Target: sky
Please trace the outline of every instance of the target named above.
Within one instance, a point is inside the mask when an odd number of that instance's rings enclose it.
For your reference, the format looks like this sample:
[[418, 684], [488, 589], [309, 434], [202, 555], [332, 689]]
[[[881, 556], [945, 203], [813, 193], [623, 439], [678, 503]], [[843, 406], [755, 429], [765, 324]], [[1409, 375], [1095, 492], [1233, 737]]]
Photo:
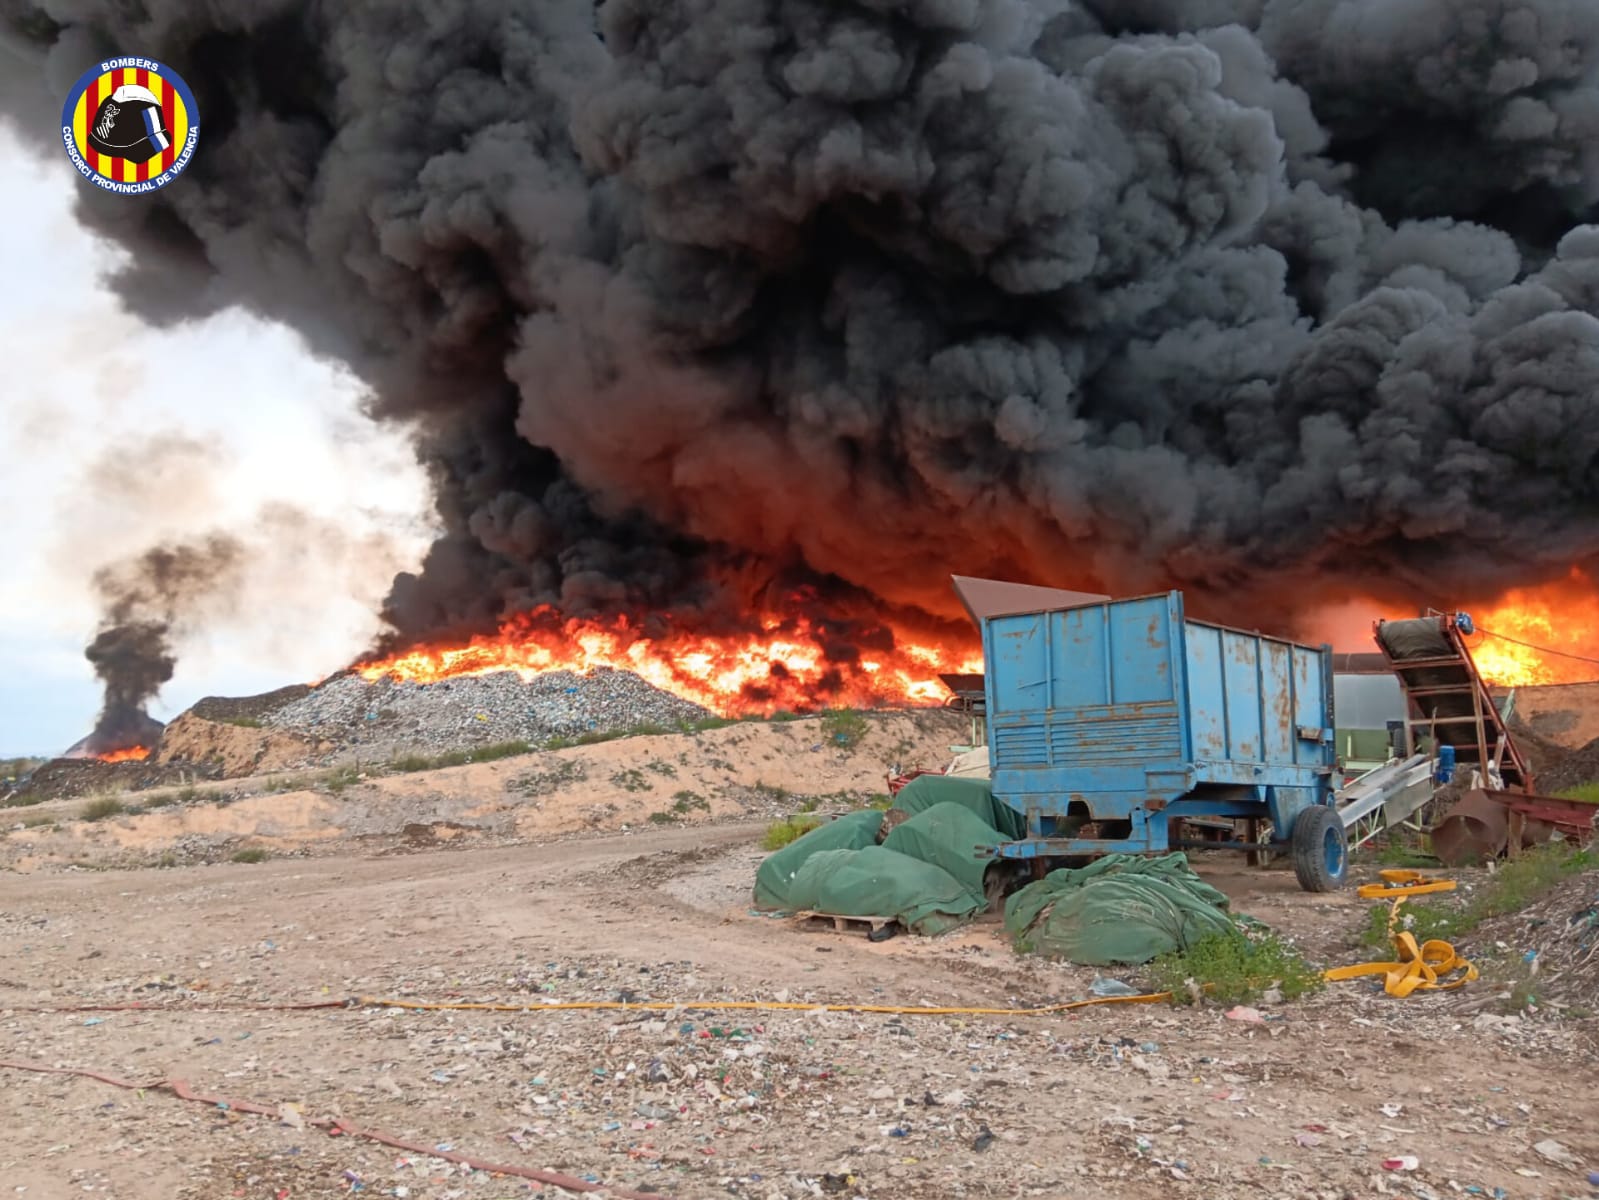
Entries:
[[149, 328], [124, 310], [102, 281], [123, 253], [80, 229], [70, 211], [79, 179], [65, 156], [38, 158], [0, 124], [0, 160], [8, 164], [8, 213], [0, 228], [0, 256], [12, 285], [0, 290], [0, 327], [7, 358], [0, 396], [0, 756], [59, 753], [88, 732], [99, 709], [100, 688], [82, 651], [98, 626], [93, 572], [166, 540], [219, 529], [248, 539], [264, 508], [287, 503], [347, 535], [262, 555], [239, 602], [214, 606], [202, 628], [179, 635], [177, 672], [151, 710], [165, 721], [206, 694], [243, 695], [327, 675], [360, 654], [380, 627], [374, 612], [396, 570], [415, 567], [432, 536], [426, 483], [401, 430], [373, 425], [360, 414], [361, 385], [340, 365], [314, 358], [291, 330], [238, 311], [164, 330]]

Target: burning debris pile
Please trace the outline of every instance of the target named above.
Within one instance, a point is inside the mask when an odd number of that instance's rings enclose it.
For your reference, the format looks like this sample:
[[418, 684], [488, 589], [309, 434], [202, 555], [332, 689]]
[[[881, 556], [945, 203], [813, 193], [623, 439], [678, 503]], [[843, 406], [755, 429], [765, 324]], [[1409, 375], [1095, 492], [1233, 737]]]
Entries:
[[176, 661], [166, 644], [167, 625], [160, 621], [132, 619], [133, 598], [124, 598], [113, 606], [106, 620], [111, 623], [96, 636], [85, 653], [105, 687], [105, 701], [92, 733], [66, 753], [66, 757], [97, 758], [107, 762], [136, 761], [148, 758], [161, 737], [162, 723], [149, 716], [144, 707], [172, 676]]
[[102, 627], [85, 652], [105, 688], [105, 701], [92, 733], [64, 757], [97, 758], [110, 763], [147, 760], [159, 742], [163, 727], [145, 708], [172, 677], [176, 663], [171, 644], [172, 630], [181, 612], [238, 571], [241, 545], [224, 535], [214, 535], [198, 542], [153, 548], [136, 557], [98, 570], [92, 580], [103, 605]]
[[936, 677], [941, 669], [981, 671], [981, 650], [970, 627], [941, 641], [920, 641], [886, 627], [813, 620], [802, 615], [768, 618], [759, 634], [717, 635], [674, 629], [669, 621], [656, 620], [643, 627], [624, 618], [605, 621], [566, 618], [547, 608], [505, 622], [497, 633], [448, 648], [421, 648], [360, 664], [355, 669], [367, 680], [388, 678], [420, 684], [497, 671], [513, 671], [528, 680], [546, 672], [626, 671], [658, 688], [725, 715], [813, 709], [827, 702], [863, 705], [941, 702], [947, 693]]
[[1599, 7], [1594, 0], [1242, 1], [1089, 5], [1013, 0], [952, 4], [611, 0], [592, 2], [319, 5], [13, 0], [0, 23], [16, 53], [0, 102], [43, 147], [64, 87], [101, 50], [135, 45], [185, 74], [207, 116], [201, 149], [181, 182], [135, 204], [80, 188], [80, 217], [134, 251], [119, 286], [163, 318], [234, 302], [283, 318], [373, 384], [375, 416], [416, 427], [445, 530], [418, 574], [397, 577], [385, 609], [395, 632], [383, 655], [439, 655], [547, 606], [568, 618], [649, 623], [765, 645], [792, 601], [839, 633], [813, 642], [845, 683], [887, 638], [952, 615], [947, 569], [1123, 594], [1180, 585], [1197, 615], [1271, 628], [1336, 594], [1458, 608], [1520, 584], [1543, 584], [1597, 555], [1599, 277]]

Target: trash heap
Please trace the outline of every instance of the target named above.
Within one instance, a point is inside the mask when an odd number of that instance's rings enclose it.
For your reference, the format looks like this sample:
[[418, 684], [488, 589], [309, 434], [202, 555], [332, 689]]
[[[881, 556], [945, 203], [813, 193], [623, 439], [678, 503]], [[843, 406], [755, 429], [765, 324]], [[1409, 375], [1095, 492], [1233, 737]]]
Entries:
[[[930, 775], [918, 777], [900, 791], [887, 814], [868, 808], [822, 825], [765, 859], [756, 873], [754, 902], [757, 909], [891, 920], [917, 934], [936, 935], [967, 924], [987, 912], [1002, 892], [1004, 864], [983, 854], [982, 848], [1025, 837], [1024, 818], [994, 797], [986, 780]], [[1058, 870], [1014, 893], [1005, 904], [1005, 928], [1019, 950], [1091, 965], [1137, 965], [1232, 928], [1226, 896], [1199, 879], [1180, 852], [1153, 858], [1112, 854], [1084, 868]]]
[[1479, 945], [1508, 947], [1511, 954], [1520, 956], [1522, 976], [1514, 1000], [1533, 1012], [1556, 1012], [1572, 1008], [1581, 1016], [1592, 1016], [1599, 993], [1599, 868], [1590, 868], [1564, 880], [1543, 897], [1521, 909], [1489, 920], [1480, 927], [1473, 940]]
[[370, 683], [352, 672], [337, 676], [254, 715], [264, 726], [335, 744], [340, 751], [358, 751], [369, 757], [441, 751], [516, 740], [540, 743], [554, 737], [570, 737], [656, 726], [669, 729], [710, 716], [706, 709], [653, 686], [635, 673], [600, 668], [583, 675], [559, 670], [524, 679], [512, 671], [462, 676], [430, 683], [415, 683], [382, 678]]

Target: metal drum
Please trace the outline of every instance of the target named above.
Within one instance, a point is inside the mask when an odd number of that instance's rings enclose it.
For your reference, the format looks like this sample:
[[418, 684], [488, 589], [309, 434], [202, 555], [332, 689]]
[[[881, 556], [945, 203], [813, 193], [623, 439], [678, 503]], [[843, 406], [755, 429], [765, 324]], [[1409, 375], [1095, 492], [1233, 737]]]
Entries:
[[1465, 794], [1433, 828], [1430, 834], [1433, 851], [1444, 865], [1453, 867], [1477, 864], [1495, 858], [1505, 850], [1509, 836], [1508, 813], [1505, 807], [1480, 790], [1473, 790]]

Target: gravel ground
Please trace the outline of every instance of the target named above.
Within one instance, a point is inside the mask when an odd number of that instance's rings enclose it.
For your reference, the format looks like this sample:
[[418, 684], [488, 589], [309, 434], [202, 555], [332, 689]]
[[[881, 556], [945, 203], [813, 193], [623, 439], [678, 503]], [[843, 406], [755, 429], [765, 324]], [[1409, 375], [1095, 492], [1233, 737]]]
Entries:
[[369, 759], [375, 754], [425, 753], [517, 740], [538, 743], [551, 739], [655, 725], [671, 728], [710, 716], [708, 710], [656, 688], [633, 673], [601, 669], [585, 675], [568, 672], [549, 672], [525, 682], [514, 672], [460, 677], [428, 685], [382, 679], [370, 684], [354, 673], [338, 676], [260, 717], [269, 726], [335, 739], [342, 746], [330, 762], [360, 754]]
[[[450, 1163], [431, 1150], [553, 1170], [681, 1200], [861, 1197], [867, 1200], [1105, 1196], [1129, 1200], [1344, 1200], [1358, 1196], [1585, 1196], [1586, 1172], [1599, 1164], [1591, 1048], [1575, 1024], [1453, 1014], [1435, 997], [1396, 1001], [1359, 984], [1332, 988], [1312, 1002], [1269, 1008], [1263, 1025], [1228, 1021], [1217, 1008], [1108, 1007], [1049, 1017], [711, 1011], [713, 999], [1010, 1007], [1086, 993], [1093, 971], [1015, 957], [988, 926], [933, 940], [811, 934], [746, 912], [753, 853], [737, 830], [701, 829], [506, 850], [8, 881], [0, 877], [0, 931], [11, 965], [0, 979], [0, 1038], [14, 1059], [87, 1067], [145, 1083], [173, 1075], [212, 1095], [267, 1104], [276, 1117], [30, 1072], [4, 1072], [0, 1179], [33, 1195], [324, 1200], [356, 1194], [426, 1200], [506, 1200], [563, 1193]], [[526, 1003], [664, 1000], [668, 1011], [412, 1012], [386, 1006], [294, 1013], [207, 1010], [207, 1003], [349, 997]], [[1279, 872], [1215, 876], [1230, 887], [1247, 880], [1241, 909], [1348, 938], [1367, 906], [1349, 898], [1305, 898]], [[413, 1153], [320, 1132], [309, 1123], [328, 1114], [423, 1146]], [[67, 1012], [62, 1005], [137, 1001], [156, 1011]], [[1410, 1154], [1414, 1170], [1383, 1169]]]

